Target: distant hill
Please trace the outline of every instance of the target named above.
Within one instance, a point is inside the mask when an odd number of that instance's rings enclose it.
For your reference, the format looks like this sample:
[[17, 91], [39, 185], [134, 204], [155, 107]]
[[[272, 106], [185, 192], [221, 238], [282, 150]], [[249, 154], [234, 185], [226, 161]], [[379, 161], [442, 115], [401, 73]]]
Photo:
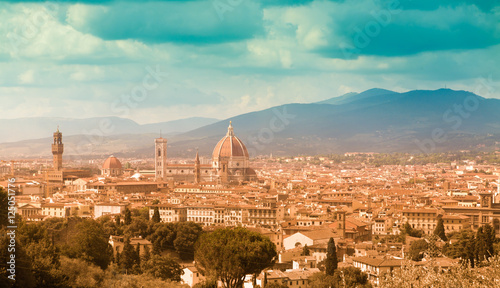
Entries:
[[379, 97], [384, 96], [397, 94], [397, 92], [392, 91], [384, 89], [377, 88], [373, 88], [365, 91], [361, 93], [351, 92], [338, 97], [334, 97], [329, 99], [318, 102], [315, 104], [329, 104], [338, 105], [345, 104], [359, 100], [364, 99], [375, 97]]
[[32, 118], [6, 119], [0, 119], [0, 143], [20, 141], [24, 140], [44, 138], [51, 135], [56, 131], [57, 127], [64, 133], [64, 136], [79, 135], [85, 134], [96, 135], [96, 134], [108, 136], [112, 135], [154, 133], [159, 134], [160, 130], [165, 135], [169, 135], [186, 132], [208, 124], [215, 123], [218, 119], [211, 118], [195, 117], [158, 123], [148, 124], [141, 125], [129, 119], [114, 117], [98, 117], [81, 119], [41, 117], [34, 117]]
[[[194, 157], [195, 149], [199, 147], [200, 155], [209, 157], [218, 140], [226, 133], [230, 119], [233, 123], [235, 134], [243, 141], [253, 156], [272, 153], [277, 155], [319, 154], [354, 152], [434, 152], [469, 149], [500, 149], [500, 99], [486, 99], [470, 92], [445, 89], [433, 90], [417, 90], [401, 93], [380, 89], [373, 89], [357, 94], [350, 94], [311, 104], [287, 104], [241, 115], [199, 127], [187, 132], [168, 137], [168, 156]], [[91, 149], [93, 154], [120, 153], [131, 156], [147, 156], [152, 154], [154, 141], [158, 133], [147, 133], [134, 135], [130, 133], [107, 137]], [[27, 141], [0, 145], [1, 157], [5, 155], [29, 155], [50, 155], [50, 137], [43, 140]], [[64, 136], [65, 145], [78, 147], [80, 139]]]

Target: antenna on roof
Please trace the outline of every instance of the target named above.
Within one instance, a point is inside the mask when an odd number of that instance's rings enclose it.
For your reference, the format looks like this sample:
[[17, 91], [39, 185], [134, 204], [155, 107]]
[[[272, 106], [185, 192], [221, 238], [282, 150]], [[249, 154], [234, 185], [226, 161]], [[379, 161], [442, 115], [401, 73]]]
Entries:
[[160, 139], [162, 137], [162, 133], [160, 128]]

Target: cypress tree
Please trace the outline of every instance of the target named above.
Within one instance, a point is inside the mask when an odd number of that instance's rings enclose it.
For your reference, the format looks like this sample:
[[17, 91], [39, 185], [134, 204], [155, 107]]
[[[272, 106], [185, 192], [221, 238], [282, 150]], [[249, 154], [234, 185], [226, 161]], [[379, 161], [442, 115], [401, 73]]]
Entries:
[[325, 263], [326, 275], [333, 276], [336, 269], [337, 269], [338, 265], [337, 255], [336, 251], [336, 247], [334, 239], [331, 237], [329, 240], [327, 248], [327, 253]]
[[131, 212], [127, 207], [124, 212], [124, 221], [125, 225], [130, 225], [132, 221], [131, 216]]
[[307, 245], [306, 243], [305, 246], [303, 248], [302, 255], [305, 256], [310, 256], [310, 250], [308, 246]]
[[440, 217], [439, 216], [437, 225], [434, 231], [434, 235], [438, 236], [440, 238], [444, 241], [446, 242], [448, 240], [445, 234], [444, 224], [443, 221], [442, 217]]
[[494, 245], [496, 237], [495, 232], [493, 228], [490, 224], [486, 224], [483, 229], [484, 233], [486, 247], [485, 251], [485, 255], [487, 259], [493, 256], [494, 254]]
[[144, 263], [148, 261], [151, 257], [150, 248], [147, 246], [144, 247], [144, 252], [142, 258], [141, 262], [142, 261]]
[[154, 223], [159, 223], [161, 220], [159, 212], [159, 208], [158, 207], [154, 207], [154, 213], [152, 217], [153, 224]]
[[479, 227], [476, 234], [475, 249], [475, 257], [476, 261], [481, 261], [485, 260], [485, 257], [487, 253], [486, 250], [486, 239], [485, 234], [483, 231], [483, 226]]

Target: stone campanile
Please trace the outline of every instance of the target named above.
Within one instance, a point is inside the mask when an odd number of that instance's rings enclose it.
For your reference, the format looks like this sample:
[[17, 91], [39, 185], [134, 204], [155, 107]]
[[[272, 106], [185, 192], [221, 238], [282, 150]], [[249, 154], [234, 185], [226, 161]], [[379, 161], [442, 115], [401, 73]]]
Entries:
[[53, 169], [56, 170], [62, 170], [62, 157], [64, 149], [64, 146], [62, 142], [62, 134], [59, 130], [59, 127], [56, 132], [53, 133], [53, 140], [54, 140], [52, 145], [53, 163]]
[[167, 140], [161, 137], [156, 139], [155, 140], [155, 179], [158, 180], [164, 180], [166, 175], [167, 163]]

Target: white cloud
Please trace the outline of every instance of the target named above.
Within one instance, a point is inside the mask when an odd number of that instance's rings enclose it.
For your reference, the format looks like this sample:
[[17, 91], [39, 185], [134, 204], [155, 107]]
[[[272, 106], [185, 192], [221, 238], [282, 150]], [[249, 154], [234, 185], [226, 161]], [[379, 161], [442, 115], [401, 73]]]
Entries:
[[34, 83], [34, 72], [33, 70], [29, 70], [19, 75], [19, 80], [20, 84], [30, 84]]

